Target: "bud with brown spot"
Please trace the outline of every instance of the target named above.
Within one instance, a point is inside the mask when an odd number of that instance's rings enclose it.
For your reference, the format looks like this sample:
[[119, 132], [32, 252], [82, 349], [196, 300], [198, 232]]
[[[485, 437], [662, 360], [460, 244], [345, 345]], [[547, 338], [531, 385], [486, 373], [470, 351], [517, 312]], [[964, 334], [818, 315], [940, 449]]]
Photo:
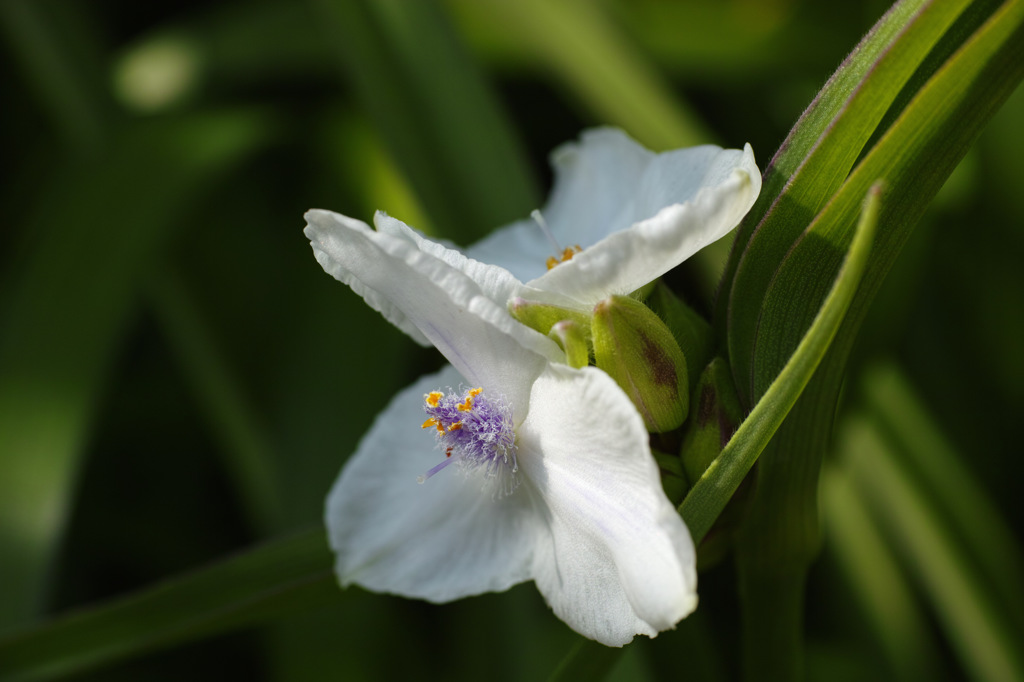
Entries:
[[626, 296], [613, 296], [596, 304], [591, 322], [591, 331], [596, 365], [612, 376], [634, 403], [645, 422], [647, 429], [653, 433], [667, 432], [679, 427], [686, 418], [689, 403], [686, 358], [671, 332], [658, 316], [640, 302]]

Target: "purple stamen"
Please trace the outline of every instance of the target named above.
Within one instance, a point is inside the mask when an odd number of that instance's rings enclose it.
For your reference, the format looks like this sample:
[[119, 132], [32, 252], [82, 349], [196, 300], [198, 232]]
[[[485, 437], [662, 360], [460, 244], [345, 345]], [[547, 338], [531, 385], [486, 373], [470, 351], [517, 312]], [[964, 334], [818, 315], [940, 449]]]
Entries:
[[449, 465], [453, 460], [449, 457], [436, 465], [424, 474], [418, 477], [417, 481], [422, 484], [429, 478]]
[[428, 417], [423, 426], [434, 431], [440, 449], [444, 450], [447, 458], [417, 479], [422, 483], [453, 461], [457, 461], [463, 470], [482, 468], [486, 477], [498, 479], [498, 494], [505, 495], [518, 485], [515, 437], [511, 408], [503, 398], [484, 395], [482, 389], [475, 388], [461, 394], [434, 392], [427, 394], [424, 409]]

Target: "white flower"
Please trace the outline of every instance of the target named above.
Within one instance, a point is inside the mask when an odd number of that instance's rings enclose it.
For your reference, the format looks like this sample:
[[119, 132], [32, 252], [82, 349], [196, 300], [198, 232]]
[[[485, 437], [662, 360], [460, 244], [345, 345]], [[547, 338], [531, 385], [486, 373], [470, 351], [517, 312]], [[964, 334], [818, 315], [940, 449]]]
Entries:
[[[306, 230], [319, 264], [419, 342], [436, 346], [452, 365], [399, 393], [377, 419], [344, 469], [328, 497], [326, 519], [341, 584], [357, 583], [372, 590], [443, 602], [534, 580], [555, 613], [577, 631], [610, 646], [626, 644], [637, 633], [653, 636], [677, 623], [696, 607], [694, 548], [686, 528], [662, 490], [641, 417], [616, 382], [596, 368], [570, 369], [555, 342], [512, 319], [505, 303], [517, 295], [586, 307], [612, 293], [629, 292], [671, 268], [678, 260], [732, 228], [753, 201], [760, 180], [749, 152], [703, 151], [701, 170], [659, 161], [678, 153], [653, 156], [615, 131], [598, 131], [556, 154], [558, 177], [554, 196], [545, 210], [557, 235], [590, 247], [524, 286], [510, 270], [471, 259], [378, 212], [375, 230], [356, 220], [325, 211], [309, 211]], [[550, 255], [530, 245], [547, 243], [538, 228], [518, 224], [486, 240], [470, 251], [475, 254], [492, 253], [521, 277], [531, 277], [530, 254]], [[628, 170], [675, 187], [685, 203], [676, 205], [668, 192], [632, 181], [634, 197], [608, 198], [631, 177]], [[583, 222], [572, 222], [570, 207], [590, 190], [610, 183], [609, 190], [588, 205]], [[715, 226], [695, 238], [683, 232], [700, 222], [698, 213]], [[677, 179], [712, 178], [698, 189]], [[551, 276], [561, 270], [578, 273], [566, 281]], [[725, 169], [723, 155], [732, 157], [736, 169]], [[618, 212], [612, 221], [602, 211]]]
[[555, 173], [554, 190], [541, 215], [561, 249], [580, 246], [582, 250], [549, 270], [545, 264], [554, 251], [535, 220], [523, 220], [499, 230], [466, 250], [472, 259], [503, 266], [530, 287], [524, 298], [555, 303], [589, 312], [596, 303], [612, 294], [627, 295], [669, 271], [704, 247], [727, 235], [749, 210], [760, 192], [761, 178], [749, 144], [741, 151], [706, 145], [655, 154], [635, 142], [620, 130], [604, 128], [583, 132], [580, 143], [568, 143], [556, 149], [551, 158]]

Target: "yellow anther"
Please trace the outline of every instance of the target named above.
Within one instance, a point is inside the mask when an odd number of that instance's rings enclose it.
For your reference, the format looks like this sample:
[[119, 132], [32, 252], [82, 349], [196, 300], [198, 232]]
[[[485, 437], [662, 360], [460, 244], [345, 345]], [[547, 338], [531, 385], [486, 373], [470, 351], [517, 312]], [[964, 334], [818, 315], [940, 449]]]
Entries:
[[472, 410], [472, 401], [473, 397], [477, 396], [482, 392], [482, 388], [476, 388], [469, 391], [465, 400], [465, 401], [457, 406], [457, 409], [464, 412]]
[[444, 434], [444, 428], [435, 418], [430, 418], [423, 423], [421, 427], [422, 428], [436, 427], [439, 433]]
[[576, 254], [581, 252], [582, 250], [578, 244], [573, 247], [566, 247], [563, 251], [560, 257], [549, 257], [546, 262], [547, 269], [549, 270], [561, 263], [571, 260]]
[[427, 405], [431, 407], [437, 407], [441, 398], [443, 397], [443, 394], [435, 391], [436, 392], [431, 392], [425, 396]]
[[462, 429], [462, 422], [455, 422], [448, 427], [448, 431], [451, 432]]

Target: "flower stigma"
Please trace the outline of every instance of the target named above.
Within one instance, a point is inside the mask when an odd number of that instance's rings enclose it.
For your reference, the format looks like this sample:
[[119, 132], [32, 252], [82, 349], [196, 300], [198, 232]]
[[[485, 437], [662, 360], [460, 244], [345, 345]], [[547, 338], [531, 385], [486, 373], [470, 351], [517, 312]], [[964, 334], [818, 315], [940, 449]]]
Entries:
[[457, 462], [464, 471], [481, 467], [485, 476], [497, 484], [496, 495], [510, 494], [518, 484], [515, 436], [511, 408], [502, 397], [494, 398], [484, 394], [482, 388], [473, 388], [461, 394], [434, 391], [425, 395], [424, 410], [428, 418], [421, 424], [424, 429], [433, 428], [438, 445], [445, 453], [446, 458], [417, 479], [421, 484], [453, 462]]
[[563, 248], [555, 238], [539, 210], [534, 209], [531, 213], [531, 217], [542, 231], [558, 255], [549, 257], [546, 261], [547, 270], [550, 270], [556, 266], [573, 258], [573, 256], [581, 252], [582, 248], [578, 244], [572, 247], [567, 247]]

